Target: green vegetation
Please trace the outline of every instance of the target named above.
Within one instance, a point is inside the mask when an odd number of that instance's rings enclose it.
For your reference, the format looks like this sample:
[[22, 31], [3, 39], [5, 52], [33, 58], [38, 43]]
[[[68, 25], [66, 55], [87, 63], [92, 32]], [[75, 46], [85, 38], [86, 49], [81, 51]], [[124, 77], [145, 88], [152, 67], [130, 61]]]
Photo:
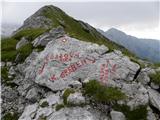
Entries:
[[5, 120], [18, 120], [18, 114], [16, 113], [11, 113], [9, 112], [6, 114], [5, 115], [2, 119]]
[[[46, 31], [48, 30], [42, 29], [25, 29], [23, 30], [22, 30], [18, 32], [13, 36], [9, 38], [6, 38], [2, 39], [1, 44], [1, 60], [4, 61], [14, 61], [17, 55], [20, 54], [19, 58], [19, 62], [23, 62], [26, 58], [32, 51], [34, 49], [31, 43], [28, 44], [22, 47], [17, 50], [16, 49], [16, 45], [22, 37], [26, 37], [30, 42], [34, 40], [37, 37]], [[37, 47], [38, 51], [42, 51], [44, 48], [45, 47], [39, 46]]]
[[64, 104], [57, 104], [55, 110], [57, 111], [65, 107]]
[[125, 114], [123, 115], [125, 115], [127, 120], [147, 120], [147, 106], [143, 105], [139, 106], [136, 108], [132, 110], [131, 110], [129, 106], [125, 105], [114, 105], [113, 109], [117, 111], [119, 111], [123, 113]]
[[65, 105], [67, 105], [68, 101], [67, 103], [67, 99], [70, 94], [75, 92], [73, 89], [69, 88], [65, 90], [62, 97], [63, 97], [64, 106]]
[[98, 102], [110, 102], [108, 103], [113, 102], [119, 100], [125, 99], [126, 98], [125, 94], [121, 92], [118, 88], [109, 87], [105, 87], [105, 86], [100, 84], [99, 82], [95, 80], [93, 80], [89, 81], [86, 85], [85, 83], [84, 90], [85, 94], [89, 95], [91, 97]]
[[6, 80], [9, 80], [8, 75], [8, 68], [7, 67], [3, 67], [2, 69], [1, 67], [1, 77]]
[[7, 67], [3, 67], [2, 69], [1, 67], [1, 78], [2, 76], [1, 82], [5, 84], [7, 86], [13, 87], [12, 88], [16, 86], [16, 84], [12, 82], [13, 78], [8, 78], [8, 68]]
[[46, 29], [34, 28], [36, 29], [31, 28], [33, 29], [25, 29], [18, 32], [13, 36], [13, 38], [19, 40], [23, 37], [25, 37], [30, 41], [32, 41], [37, 37], [46, 31]]
[[42, 108], [50, 106], [48, 105], [50, 104], [46, 101], [45, 101], [40, 105]]
[[154, 84], [160, 85], [160, 72], [156, 72], [155, 74], [150, 74], [149, 76], [151, 80], [151, 82], [156, 83]]
[[6, 38], [2, 40], [1, 43], [1, 60], [4, 61], [14, 61], [16, 57], [17, 52], [16, 49], [16, 45], [18, 41], [19, 40], [17, 40], [13, 38]]
[[47, 120], [47, 117], [42, 115], [37, 119], [40, 120]]
[[17, 50], [17, 53], [19, 53], [19, 62], [23, 62], [26, 58], [27, 57], [31, 54], [33, 48], [31, 43], [27, 44], [26, 45], [22, 47]]

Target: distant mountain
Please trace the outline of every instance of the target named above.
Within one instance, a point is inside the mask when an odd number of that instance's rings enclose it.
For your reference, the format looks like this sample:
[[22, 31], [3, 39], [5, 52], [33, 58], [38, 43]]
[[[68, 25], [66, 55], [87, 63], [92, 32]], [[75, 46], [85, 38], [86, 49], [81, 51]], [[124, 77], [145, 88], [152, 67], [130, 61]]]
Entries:
[[9, 24], [2, 24], [1, 31], [1, 37], [4, 38], [2, 37], [7, 37], [11, 36], [11, 34], [21, 25]]
[[118, 44], [123, 46], [127, 49], [135, 54], [139, 57], [143, 59], [146, 59], [153, 62], [160, 62], [160, 40], [152, 39], [142, 39], [138, 38], [128, 35], [121, 31], [114, 28], [113, 28], [109, 29], [109, 30], [105, 32], [99, 29], [98, 30], [99, 32], [108, 38], [112, 41]]

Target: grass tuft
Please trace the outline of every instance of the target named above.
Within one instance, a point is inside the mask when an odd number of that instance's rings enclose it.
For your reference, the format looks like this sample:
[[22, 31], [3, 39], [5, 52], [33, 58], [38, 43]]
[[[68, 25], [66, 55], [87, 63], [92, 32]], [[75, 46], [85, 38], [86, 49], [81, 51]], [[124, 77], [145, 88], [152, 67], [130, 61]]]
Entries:
[[13, 38], [19, 40], [23, 37], [25, 37], [30, 41], [32, 41], [37, 37], [46, 31], [46, 29], [34, 28], [36, 29], [31, 28], [33, 29], [25, 29], [18, 32], [13, 36]]
[[118, 88], [109, 87], [105, 87], [105, 86], [100, 84], [99, 82], [95, 80], [92, 80], [87, 83], [86, 84], [84, 88], [85, 94], [86, 94], [94, 98], [94, 100], [96, 100], [98, 102], [113, 102], [119, 100], [125, 99], [126, 98], [125, 94], [121, 92]]
[[131, 110], [129, 106], [125, 105], [114, 105], [113, 108], [114, 110], [119, 111], [123, 113], [124, 113], [124, 114], [126, 118], [126, 120], [147, 120], [147, 106], [145, 105], [141, 105], [136, 108], [132, 110]]
[[149, 76], [151, 80], [151, 82], [156, 83], [154, 84], [160, 85], [160, 72], [156, 72], [155, 74], [150, 74]]
[[57, 104], [55, 110], [56, 108], [56, 112], [57, 111], [65, 107], [64, 104]]
[[66, 106], [68, 102], [67, 103], [67, 99], [70, 94], [75, 92], [73, 89], [69, 88], [65, 90], [62, 97], [63, 97], [63, 101]]

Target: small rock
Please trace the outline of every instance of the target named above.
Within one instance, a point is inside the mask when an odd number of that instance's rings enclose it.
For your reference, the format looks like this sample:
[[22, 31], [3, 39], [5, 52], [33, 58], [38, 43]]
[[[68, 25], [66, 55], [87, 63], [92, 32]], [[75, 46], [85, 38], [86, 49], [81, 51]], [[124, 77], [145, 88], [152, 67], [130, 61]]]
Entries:
[[16, 44], [16, 50], [20, 48], [29, 43], [29, 41], [24, 37], [22, 37], [20, 41]]
[[111, 111], [111, 114], [110, 112], [112, 120], [126, 120], [124, 114], [120, 112], [116, 111]]
[[1, 69], [2, 68], [5, 66], [5, 62], [0, 62]]
[[151, 108], [149, 107], [147, 107], [148, 112], [147, 113], [147, 120], [157, 120], [156, 117], [153, 112]]
[[44, 99], [40, 100], [40, 104], [42, 104], [44, 102], [48, 102], [49, 106], [51, 106], [57, 103], [59, 103], [60, 99], [60, 96], [53, 94], [51, 95], [50, 95]]
[[70, 94], [68, 98], [67, 99], [68, 103], [75, 105], [80, 105], [85, 103], [85, 99], [82, 95], [82, 93], [81, 93], [75, 92], [77, 93]]
[[71, 84], [74, 88], [81, 88], [82, 86], [82, 84], [78, 81], [72, 81]]
[[7, 64], [7, 68], [8, 67], [12, 66], [12, 62], [7, 62], [6, 66]]
[[32, 101], [36, 101], [36, 100], [38, 96], [38, 92], [36, 88], [33, 88], [31, 89], [27, 92], [26, 99], [28, 99]]
[[156, 83], [151, 82], [151, 87], [154, 89], [159, 89], [159, 85], [154, 84]]

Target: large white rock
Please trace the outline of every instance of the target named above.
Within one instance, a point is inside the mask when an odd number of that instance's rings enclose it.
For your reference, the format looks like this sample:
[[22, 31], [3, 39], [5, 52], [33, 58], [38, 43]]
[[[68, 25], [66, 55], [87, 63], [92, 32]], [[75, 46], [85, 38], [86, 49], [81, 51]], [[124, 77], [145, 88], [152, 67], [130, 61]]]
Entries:
[[65, 36], [49, 42], [44, 50], [37, 56], [36, 60], [32, 61], [32, 64], [26, 68], [26, 79], [30, 79], [43, 86], [45, 86], [53, 90], [53, 91], [62, 90], [66, 88], [73, 83], [73, 81], [81, 79], [81, 81], [85, 80], [86, 78], [88, 79], [92, 79], [101, 80], [101, 82], [106, 82], [110, 80], [122, 80], [131, 81], [133, 80], [135, 75], [139, 68], [139, 65], [130, 61], [128, 57], [126, 57], [119, 53], [115, 52], [107, 53], [108, 49], [107, 47], [87, 42], [80, 41], [74, 38], [71, 38], [67, 36]]

